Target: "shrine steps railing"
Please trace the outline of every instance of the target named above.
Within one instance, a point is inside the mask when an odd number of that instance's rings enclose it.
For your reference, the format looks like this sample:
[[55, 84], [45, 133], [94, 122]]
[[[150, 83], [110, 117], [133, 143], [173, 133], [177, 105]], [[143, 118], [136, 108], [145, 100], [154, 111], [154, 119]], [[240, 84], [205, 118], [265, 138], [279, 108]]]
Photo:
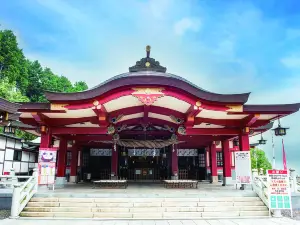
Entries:
[[[33, 196], [37, 192], [38, 188], [38, 174], [37, 169], [32, 170], [34, 171], [32, 176], [15, 176], [14, 170], [12, 168], [10, 175], [6, 175], [0, 176], [1, 181], [0, 183], [3, 187], [8, 188], [13, 188], [12, 197], [11, 213], [10, 218], [14, 219], [19, 217], [20, 214], [24, 208]], [[25, 180], [23, 179], [27, 179], [27, 181], [23, 182], [19, 182], [19, 180]]]

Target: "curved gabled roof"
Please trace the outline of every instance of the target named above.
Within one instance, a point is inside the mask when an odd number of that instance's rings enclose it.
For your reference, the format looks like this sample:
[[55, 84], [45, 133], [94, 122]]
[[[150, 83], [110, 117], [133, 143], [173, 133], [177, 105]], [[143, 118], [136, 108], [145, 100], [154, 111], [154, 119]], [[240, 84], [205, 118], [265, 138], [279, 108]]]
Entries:
[[20, 104], [11, 102], [2, 98], [0, 98], [0, 111], [2, 111], [12, 114], [16, 113], [19, 108], [22, 105]]
[[250, 93], [234, 94], [219, 94], [210, 92], [205, 90], [178, 76], [172, 74], [153, 71], [139, 71], [132, 73], [125, 73], [114, 77], [108, 80], [93, 88], [86, 91], [73, 93], [61, 93], [46, 91], [45, 94], [46, 98], [50, 101], [74, 101], [90, 99], [95, 98], [115, 89], [124, 87], [133, 86], [165, 86], [183, 90], [198, 98], [205, 100], [214, 102], [227, 103], [231, 103], [244, 104], [248, 99]]

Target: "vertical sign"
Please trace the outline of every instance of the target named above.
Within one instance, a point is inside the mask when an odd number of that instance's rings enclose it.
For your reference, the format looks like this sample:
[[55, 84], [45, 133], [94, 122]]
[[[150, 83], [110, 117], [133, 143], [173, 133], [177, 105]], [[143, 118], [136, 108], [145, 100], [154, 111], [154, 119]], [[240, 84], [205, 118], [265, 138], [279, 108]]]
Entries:
[[236, 184], [250, 184], [251, 182], [252, 173], [251, 172], [251, 164], [250, 151], [236, 151], [235, 154], [235, 164], [236, 180]]
[[291, 197], [289, 179], [288, 172], [285, 170], [268, 170], [267, 173], [268, 188], [269, 198], [269, 209], [291, 209]]
[[40, 148], [39, 150], [38, 167], [39, 171], [38, 176], [39, 174], [38, 183], [41, 184], [54, 184], [55, 176], [55, 168], [57, 152], [57, 148]]

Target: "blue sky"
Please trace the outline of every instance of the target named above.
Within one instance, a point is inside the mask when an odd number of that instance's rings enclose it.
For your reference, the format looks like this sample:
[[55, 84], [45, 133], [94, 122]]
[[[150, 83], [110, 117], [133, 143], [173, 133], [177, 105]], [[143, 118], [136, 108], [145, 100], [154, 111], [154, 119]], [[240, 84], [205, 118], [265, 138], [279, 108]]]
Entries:
[[[40, 61], [42, 65], [49, 67], [57, 74], [67, 76], [71, 81], [84, 80], [91, 87], [115, 75], [128, 71], [128, 67], [145, 55], [145, 46], [148, 44], [152, 46], [151, 56], [168, 68], [168, 72], [179, 75], [210, 91], [221, 93], [229, 93], [252, 92], [248, 103], [257, 104], [272, 104], [300, 102], [300, 14], [299, 10], [300, 2], [296, 0], [279, 1], [275, 0], [240, 1], [236, 0], [136, 0], [74, 0], [70, 1], [56, 0], [12, 0], [2, 2], [0, 9], [0, 23], [2, 28], [13, 29], [26, 56]], [[291, 127], [285, 139], [285, 145], [289, 167], [297, 168], [300, 174], [300, 112], [281, 120], [283, 125]], [[281, 138], [275, 138], [275, 148], [278, 167], [281, 168]], [[263, 148], [271, 159], [271, 132], [264, 135], [269, 141]]]

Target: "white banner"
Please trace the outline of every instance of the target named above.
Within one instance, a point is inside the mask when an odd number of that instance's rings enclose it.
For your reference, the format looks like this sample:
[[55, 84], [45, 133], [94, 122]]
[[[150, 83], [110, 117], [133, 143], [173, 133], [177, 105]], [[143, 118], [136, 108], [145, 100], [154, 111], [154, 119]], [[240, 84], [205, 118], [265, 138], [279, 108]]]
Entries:
[[112, 156], [112, 149], [99, 149], [91, 148], [90, 151], [90, 156]]
[[198, 156], [198, 150], [196, 149], [178, 149], [177, 152], [177, 156], [182, 156], [189, 157]]
[[128, 149], [128, 156], [154, 156], [152, 157], [156, 156], [159, 156], [160, 154], [160, 149]]
[[39, 149], [38, 164], [38, 183], [41, 184], [45, 185], [50, 184], [54, 184], [55, 176], [55, 166], [57, 157], [57, 148], [41, 148]]
[[250, 184], [251, 182], [252, 173], [251, 172], [251, 162], [250, 151], [239, 151], [235, 152], [235, 163], [236, 179], [236, 183], [239, 184]]

